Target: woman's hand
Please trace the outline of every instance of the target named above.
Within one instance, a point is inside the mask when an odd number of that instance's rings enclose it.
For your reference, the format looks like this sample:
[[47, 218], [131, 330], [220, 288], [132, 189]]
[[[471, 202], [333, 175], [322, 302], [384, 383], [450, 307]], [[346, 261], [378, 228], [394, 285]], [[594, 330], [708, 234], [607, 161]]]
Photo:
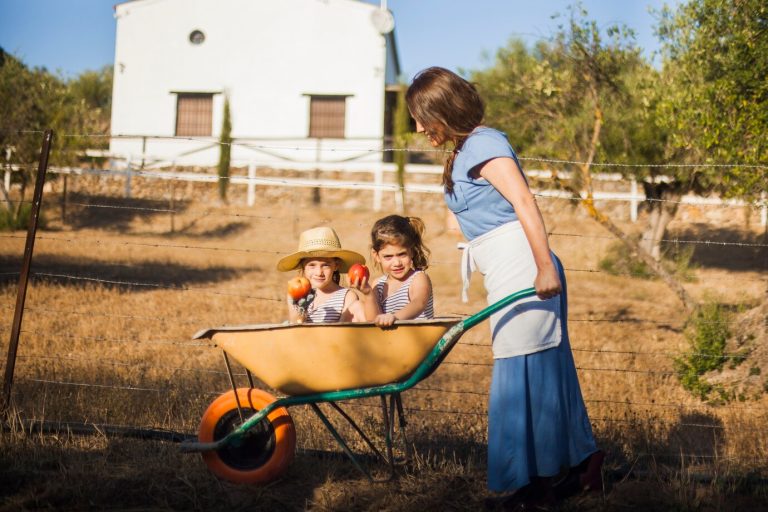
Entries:
[[539, 270], [535, 279], [534, 284], [537, 296], [542, 300], [546, 300], [554, 297], [561, 293], [562, 287], [556, 268], [552, 265]]

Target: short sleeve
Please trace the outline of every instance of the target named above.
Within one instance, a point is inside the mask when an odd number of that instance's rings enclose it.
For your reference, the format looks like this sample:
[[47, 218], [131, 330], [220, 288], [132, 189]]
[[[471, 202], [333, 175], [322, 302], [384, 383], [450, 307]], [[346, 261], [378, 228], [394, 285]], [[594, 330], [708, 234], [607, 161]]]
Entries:
[[505, 136], [500, 132], [493, 130], [485, 130], [468, 138], [462, 151], [465, 155], [464, 166], [468, 171], [492, 159], [501, 157], [516, 158], [515, 154]]

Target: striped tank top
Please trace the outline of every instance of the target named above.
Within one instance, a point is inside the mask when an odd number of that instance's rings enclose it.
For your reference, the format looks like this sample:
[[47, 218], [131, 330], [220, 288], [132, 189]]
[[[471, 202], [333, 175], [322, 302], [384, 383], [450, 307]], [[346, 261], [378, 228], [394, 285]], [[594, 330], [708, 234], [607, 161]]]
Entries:
[[348, 289], [342, 288], [335, 292], [320, 306], [316, 307], [314, 302], [310, 304], [307, 313], [307, 317], [305, 321], [308, 323], [326, 323], [339, 322], [342, 314], [345, 299]]
[[[389, 275], [385, 275], [378, 279], [374, 287], [379, 305], [383, 313], [395, 313], [411, 302], [409, 294], [410, 286], [415, 276], [424, 271], [416, 270], [396, 292], [385, 299], [384, 296], [384, 287]], [[430, 293], [425, 309], [415, 319], [430, 319], [434, 317], [433, 297]]]

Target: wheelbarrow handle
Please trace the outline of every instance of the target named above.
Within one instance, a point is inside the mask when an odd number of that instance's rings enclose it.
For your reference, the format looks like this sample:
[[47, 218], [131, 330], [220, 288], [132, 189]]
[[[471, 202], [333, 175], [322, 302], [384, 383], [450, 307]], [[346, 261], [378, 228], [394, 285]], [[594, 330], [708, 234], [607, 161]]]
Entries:
[[535, 288], [531, 287], [516, 292], [488, 306], [482, 310], [470, 316], [463, 320], [463, 328], [466, 330], [474, 326], [488, 318], [494, 313], [519, 300], [537, 295], [536, 294]]

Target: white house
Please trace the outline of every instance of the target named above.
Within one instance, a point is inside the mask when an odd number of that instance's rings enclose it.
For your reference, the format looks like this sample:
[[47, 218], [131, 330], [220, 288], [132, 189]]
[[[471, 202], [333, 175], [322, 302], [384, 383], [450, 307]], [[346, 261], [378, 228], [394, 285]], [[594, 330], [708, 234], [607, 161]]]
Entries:
[[233, 144], [232, 163], [357, 159], [381, 162], [381, 150], [390, 129], [394, 95], [386, 88], [395, 84], [400, 73], [391, 14], [379, 6], [357, 0], [132, 0], [115, 5], [116, 33], [110, 152], [137, 160], [173, 162], [178, 165], [216, 165], [226, 96], [230, 101]]

